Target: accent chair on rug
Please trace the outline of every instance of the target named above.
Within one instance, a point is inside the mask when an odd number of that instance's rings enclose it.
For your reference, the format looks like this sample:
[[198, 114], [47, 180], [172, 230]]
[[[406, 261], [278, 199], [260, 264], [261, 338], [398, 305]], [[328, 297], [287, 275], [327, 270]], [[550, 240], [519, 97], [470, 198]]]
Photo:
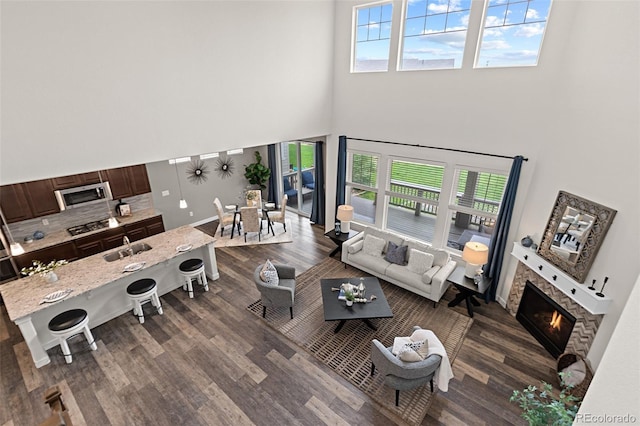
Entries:
[[285, 218], [286, 208], [288, 200], [288, 196], [285, 194], [283, 197], [280, 209], [279, 211], [268, 212], [269, 217], [272, 222], [282, 223], [285, 233], [286, 231], [286, 225]]
[[[423, 337], [419, 340], [414, 341], [410, 339], [419, 331], [426, 331], [415, 325], [413, 329], [414, 334], [410, 337], [402, 338], [397, 337], [393, 347], [386, 347], [376, 339], [372, 339], [371, 360], [371, 375], [373, 376], [377, 367], [380, 374], [384, 375], [385, 384], [395, 390], [395, 405], [399, 406], [399, 396], [400, 390], [410, 390], [430, 382], [431, 392], [433, 392], [433, 380], [436, 373], [441, 364], [442, 356], [437, 354], [427, 355], [429, 351], [429, 342]], [[393, 353], [395, 347], [397, 355]], [[406, 342], [401, 339], [406, 339]]]
[[219, 222], [220, 230], [220, 236], [224, 236], [223, 235], [224, 230], [227, 225], [232, 225], [232, 228], [235, 224], [234, 219], [234, 213], [225, 213], [219, 198], [216, 197], [214, 200], [214, 205], [217, 211]]
[[296, 279], [295, 278], [295, 268], [283, 265], [274, 265], [268, 259], [265, 264], [261, 264], [254, 270], [254, 282], [261, 295], [261, 301], [263, 308], [263, 318], [266, 317], [266, 308], [289, 307], [291, 320], [293, 317], [293, 309], [295, 298]]

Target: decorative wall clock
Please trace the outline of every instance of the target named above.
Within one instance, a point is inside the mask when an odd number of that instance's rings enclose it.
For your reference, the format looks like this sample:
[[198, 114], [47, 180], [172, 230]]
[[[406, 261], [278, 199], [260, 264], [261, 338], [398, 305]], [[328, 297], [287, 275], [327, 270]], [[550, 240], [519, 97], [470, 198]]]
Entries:
[[233, 174], [234, 168], [234, 164], [232, 158], [226, 157], [218, 157], [217, 162], [215, 169], [218, 173], [218, 174], [223, 180], [229, 177]]
[[190, 165], [186, 171], [187, 175], [187, 179], [192, 183], [196, 184], [200, 184], [204, 182], [208, 179], [207, 176], [209, 172], [208, 168], [203, 161], [198, 159], [191, 161]]

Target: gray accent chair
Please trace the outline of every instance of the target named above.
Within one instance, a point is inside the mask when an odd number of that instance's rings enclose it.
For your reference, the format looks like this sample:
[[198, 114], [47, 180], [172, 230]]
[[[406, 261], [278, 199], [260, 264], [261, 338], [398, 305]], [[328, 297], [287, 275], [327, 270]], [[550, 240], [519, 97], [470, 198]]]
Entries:
[[261, 302], [263, 306], [263, 318], [265, 318], [267, 307], [289, 307], [291, 320], [293, 317], [293, 309], [295, 298], [295, 288], [296, 284], [295, 275], [295, 268], [283, 265], [274, 265], [278, 273], [279, 281], [277, 286], [270, 285], [262, 281], [259, 274], [264, 264], [260, 264], [254, 271], [254, 281], [257, 288], [261, 294]]
[[[431, 392], [433, 392], [433, 379], [435, 372], [441, 364], [442, 356], [433, 354], [421, 361], [415, 362], [406, 362], [402, 361], [392, 353], [392, 347], [387, 348], [380, 342], [376, 339], [372, 340], [371, 365], [371, 376], [373, 376], [377, 367], [380, 374], [384, 374], [385, 384], [395, 390], [395, 405], [398, 406], [400, 390], [410, 390], [430, 382]], [[414, 326], [412, 332], [422, 328], [418, 326]]]

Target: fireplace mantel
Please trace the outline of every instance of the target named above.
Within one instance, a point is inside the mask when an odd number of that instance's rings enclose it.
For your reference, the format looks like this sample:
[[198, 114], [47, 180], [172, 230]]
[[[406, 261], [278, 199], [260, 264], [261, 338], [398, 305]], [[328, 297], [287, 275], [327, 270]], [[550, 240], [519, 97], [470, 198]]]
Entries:
[[606, 314], [611, 303], [612, 299], [606, 296], [602, 297], [595, 296], [596, 290], [588, 290], [588, 285], [578, 283], [554, 265], [536, 254], [536, 252], [516, 242], [513, 247], [512, 255], [546, 281], [561, 291], [570, 298], [589, 312], [596, 315], [602, 314]]

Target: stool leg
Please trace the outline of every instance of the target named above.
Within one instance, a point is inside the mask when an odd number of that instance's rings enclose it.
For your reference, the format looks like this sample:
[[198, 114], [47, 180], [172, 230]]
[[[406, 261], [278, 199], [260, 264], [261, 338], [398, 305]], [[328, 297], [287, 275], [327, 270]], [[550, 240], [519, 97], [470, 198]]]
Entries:
[[188, 286], [189, 297], [192, 298], [194, 297], [193, 285], [191, 277], [188, 278], [188, 283], [187, 288]]
[[134, 302], [134, 312], [138, 317], [140, 323], [143, 324], [144, 322], [144, 314], [141, 301], [139, 299], [135, 299]]
[[152, 295], [152, 304], [156, 307], [158, 314], [162, 315], [163, 314], [163, 310], [157, 292]]
[[205, 272], [202, 272], [201, 279], [202, 277], [204, 289], [208, 292], [209, 291], [208, 280], [206, 276]]
[[72, 363], [72, 357], [66, 338], [61, 338], [59, 339], [60, 343], [60, 346], [66, 362], [68, 364]]
[[88, 342], [91, 349], [95, 351], [97, 350], [97, 345], [93, 336], [88, 326], [88, 325], [84, 327], [83, 332], [87, 341]]

